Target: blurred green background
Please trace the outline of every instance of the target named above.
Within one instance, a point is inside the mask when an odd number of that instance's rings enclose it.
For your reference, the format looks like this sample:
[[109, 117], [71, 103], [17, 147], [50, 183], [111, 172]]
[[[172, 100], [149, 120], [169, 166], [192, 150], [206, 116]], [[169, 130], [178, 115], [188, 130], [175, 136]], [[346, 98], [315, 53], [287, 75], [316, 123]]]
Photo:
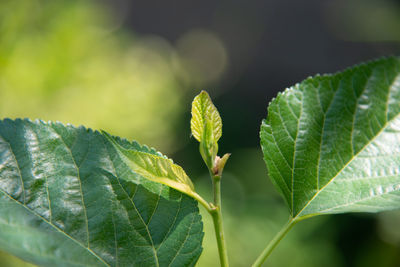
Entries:
[[[53, 120], [100, 129], [152, 146], [175, 159], [193, 179], [198, 190], [210, 200], [210, 182], [198, 151], [198, 144], [190, 135], [189, 125], [191, 100], [202, 89], [209, 91], [222, 116], [224, 125], [220, 148], [221, 154], [228, 152], [232, 153], [223, 178], [223, 203], [229, 254], [232, 266], [249, 266], [270, 239], [287, 220], [288, 212], [282, 200], [270, 183], [259, 146], [258, 134], [260, 122], [266, 115], [267, 104], [277, 92], [315, 73], [333, 72], [364, 60], [400, 52], [400, 1], [388, 0], [361, 0], [299, 1], [293, 0], [247, 1], [231, 0], [190, 2], [182, 0], [160, 1], [138, 1], [118, 0], [88, 1], [66, 0], [49, 1], [41, 0], [0, 0], [0, 118], [28, 117], [32, 119]], [[362, 214], [323, 216], [305, 221], [296, 226], [273, 253], [268, 262], [268, 266], [389, 266], [400, 266], [400, 212], [394, 211], [376, 215]], [[202, 210], [205, 226], [204, 251], [197, 266], [215, 266], [219, 263], [212, 225], [209, 216]], [[32, 266], [0, 251], [0, 267]]]

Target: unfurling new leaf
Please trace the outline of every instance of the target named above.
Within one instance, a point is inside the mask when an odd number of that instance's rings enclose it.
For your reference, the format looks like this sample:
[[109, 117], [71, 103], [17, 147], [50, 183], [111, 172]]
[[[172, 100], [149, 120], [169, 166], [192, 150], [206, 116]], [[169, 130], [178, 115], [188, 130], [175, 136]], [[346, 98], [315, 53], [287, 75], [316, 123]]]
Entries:
[[212, 124], [210, 120], [206, 119], [204, 124], [203, 135], [200, 143], [199, 150], [202, 157], [206, 164], [210, 169], [214, 166], [213, 164], [218, 152], [218, 143], [214, 141], [213, 128]]
[[207, 92], [203, 91], [195, 97], [192, 103], [192, 109], [191, 130], [192, 134], [200, 143], [200, 148], [199, 146], [200, 153], [208, 168], [213, 172], [216, 167], [215, 162], [217, 156], [218, 150], [218, 141], [222, 135], [222, 121], [220, 116], [216, 108], [212, 102], [210, 97]]
[[193, 136], [200, 142], [203, 140], [206, 122], [209, 121], [209, 129], [210, 133], [206, 136], [212, 136], [215, 143], [219, 140], [222, 135], [222, 123], [221, 118], [216, 108], [212, 102], [210, 97], [206, 91], [201, 91], [201, 93], [195, 97], [192, 103], [192, 107], [191, 114], [192, 112], [191, 127], [191, 131]]
[[400, 58], [387, 58], [364, 64], [334, 75], [327, 75], [310, 78], [278, 95], [271, 103], [268, 109], [268, 116], [261, 126], [261, 144], [271, 180], [286, 200], [293, 218], [302, 218], [320, 214], [355, 212], [375, 212], [400, 208]]

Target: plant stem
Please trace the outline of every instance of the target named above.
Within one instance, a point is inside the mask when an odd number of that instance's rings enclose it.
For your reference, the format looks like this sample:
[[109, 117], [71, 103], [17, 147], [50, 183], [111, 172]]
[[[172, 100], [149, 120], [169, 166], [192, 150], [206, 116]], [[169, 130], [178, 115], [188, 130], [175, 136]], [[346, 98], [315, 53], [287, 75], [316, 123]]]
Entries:
[[268, 244], [267, 246], [253, 264], [252, 267], [260, 267], [265, 261], [266, 260], [273, 250], [294, 225], [299, 221], [292, 218], [284, 225], [284, 226]]
[[227, 249], [224, 234], [221, 209], [221, 176], [212, 175], [213, 186], [214, 200], [214, 209], [210, 213], [213, 219], [219, 254], [220, 259], [220, 263], [222, 267], [229, 267]]

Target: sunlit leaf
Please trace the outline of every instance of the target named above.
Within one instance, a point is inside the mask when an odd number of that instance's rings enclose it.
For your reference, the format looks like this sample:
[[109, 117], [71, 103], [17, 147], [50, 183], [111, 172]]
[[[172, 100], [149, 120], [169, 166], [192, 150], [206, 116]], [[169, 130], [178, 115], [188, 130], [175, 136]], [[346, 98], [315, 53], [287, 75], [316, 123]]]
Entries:
[[352, 212], [375, 212], [400, 208], [400, 60], [396, 58], [387, 58], [364, 64], [334, 75], [327, 75], [310, 78], [278, 95], [271, 103], [268, 110], [268, 117], [261, 125], [261, 144], [271, 179], [286, 201], [292, 216], [297, 218], [320, 214]]
[[195, 97], [192, 104], [192, 108], [191, 131], [193, 136], [200, 142], [202, 142], [207, 121], [210, 121], [209, 126], [211, 129], [212, 137], [209, 143], [216, 143], [220, 138], [222, 134], [222, 122], [219, 114], [216, 108], [212, 102], [210, 97], [207, 92], [203, 91]]
[[[109, 141], [100, 133], [81, 127], [77, 128], [56, 123], [33, 122], [26, 120], [6, 120], [0, 122], [0, 248], [27, 261], [43, 266], [194, 266], [201, 252], [202, 233], [202, 224], [196, 201], [179, 192], [168, 187], [143, 178], [143, 173], [128, 167]], [[134, 150], [155, 157], [161, 157], [159, 153], [137, 143], [114, 138], [115, 143], [128, 150]]]
[[166, 185], [191, 196], [195, 195], [194, 187], [190, 179], [182, 168], [178, 165], [174, 164], [172, 160], [161, 155], [157, 155], [133, 149], [125, 149], [114, 140], [115, 139], [105, 132], [103, 132], [104, 136], [111, 142], [121, 158], [134, 172], [139, 174], [145, 178], [150, 180], [156, 182]]

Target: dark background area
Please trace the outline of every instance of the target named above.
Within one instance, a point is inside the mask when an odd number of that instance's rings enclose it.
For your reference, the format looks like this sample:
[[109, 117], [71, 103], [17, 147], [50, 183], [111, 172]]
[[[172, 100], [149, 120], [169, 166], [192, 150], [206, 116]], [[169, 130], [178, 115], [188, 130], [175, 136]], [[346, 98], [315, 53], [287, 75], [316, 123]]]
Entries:
[[[224, 126], [236, 133], [224, 136], [223, 145], [226, 149], [258, 145], [258, 129], [261, 119], [265, 117], [267, 104], [279, 91], [318, 73], [332, 73], [361, 62], [383, 56], [398, 55], [400, 50], [400, 1], [393, 0], [373, 1], [320, 0], [298, 1], [294, 0], [248, 1], [186, 1], [182, 0], [166, 1], [137, 1], [120, 0], [106, 2], [122, 20], [122, 26], [139, 34], [152, 34], [161, 36], [174, 44], [184, 34], [194, 29], [205, 29], [216, 34], [226, 47], [229, 57], [229, 65], [224, 73], [216, 82], [202, 84], [202, 89], [217, 88], [221, 92], [214, 100], [224, 117]], [[386, 13], [381, 16], [394, 16], [393, 24], [386, 24], [377, 13]], [[360, 19], [369, 19], [361, 29], [357, 28], [364, 21], [355, 21], [358, 13]], [[379, 26], [369, 29], [363, 29], [372, 23]]]

